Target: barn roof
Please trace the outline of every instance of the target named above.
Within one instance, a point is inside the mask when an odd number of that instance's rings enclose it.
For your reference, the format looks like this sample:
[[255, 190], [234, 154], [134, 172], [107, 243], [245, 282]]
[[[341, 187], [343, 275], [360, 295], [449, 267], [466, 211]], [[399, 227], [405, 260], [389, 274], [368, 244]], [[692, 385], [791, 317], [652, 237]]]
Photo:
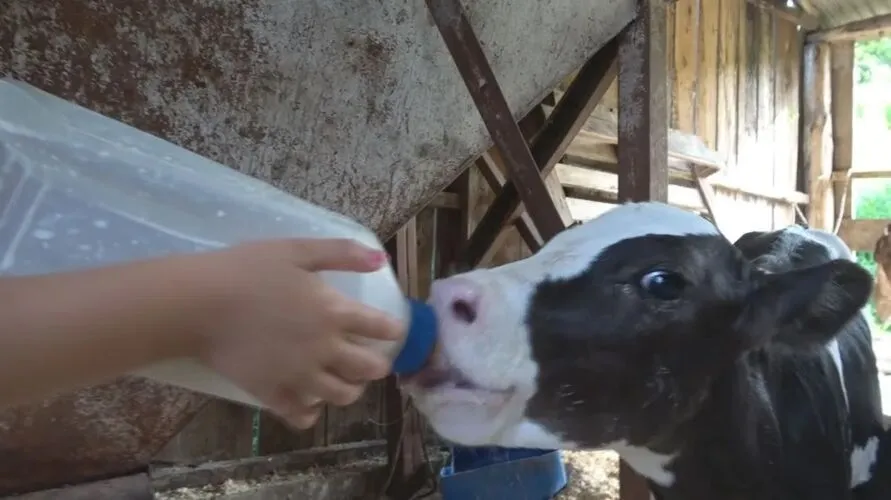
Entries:
[[891, 0], [795, 0], [798, 4], [806, 10], [814, 13], [818, 17], [821, 27], [831, 28], [857, 21], [861, 21], [880, 16], [891, 15]]

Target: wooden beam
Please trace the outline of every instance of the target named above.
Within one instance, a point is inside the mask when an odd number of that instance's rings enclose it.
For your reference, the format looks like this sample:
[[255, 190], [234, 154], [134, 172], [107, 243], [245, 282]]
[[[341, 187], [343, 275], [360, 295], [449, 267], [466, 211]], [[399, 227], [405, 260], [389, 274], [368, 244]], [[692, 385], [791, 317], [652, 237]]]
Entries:
[[827, 43], [862, 41], [866, 40], [875, 39], [891, 36], [891, 14], [883, 15], [853, 22], [836, 27], [812, 32], [807, 35], [806, 40], [809, 43]]
[[795, 3], [805, 12], [809, 14], [815, 18], [819, 20], [820, 16], [820, 11], [816, 8], [811, 0], [795, 0]]
[[[665, 50], [668, 42], [666, 35], [666, 8], [664, 0], [638, 0], [638, 16], [619, 34], [618, 63], [618, 158], [619, 162], [618, 185], [619, 202], [630, 201], [668, 201], [668, 147], [667, 64]], [[620, 500], [649, 500], [651, 496], [647, 482], [633, 471], [627, 463], [620, 461]]]
[[[502, 160], [494, 147], [491, 152], [483, 155], [477, 160], [476, 165], [492, 191], [496, 193], [500, 192], [507, 180], [503, 172]], [[543, 241], [527, 213], [524, 211], [512, 222], [528, 247], [534, 252], [541, 248]], [[481, 260], [479, 264], [488, 263], [507, 240], [508, 229], [510, 225], [503, 227]], [[562, 218], [566, 217], [564, 213], [565, 200], [553, 199], [553, 195], [551, 196]], [[564, 224], [571, 224], [571, 216], [569, 216], [570, 222]], [[551, 194], [551, 188], [548, 193]]]
[[[611, 173], [565, 164], [558, 164], [554, 170], [568, 197], [604, 203], [618, 203], [618, 176]], [[669, 185], [667, 195], [667, 203], [682, 208], [699, 212], [703, 211], [705, 207], [696, 189], [683, 186]]]
[[667, 201], [668, 191], [668, 142], [667, 77], [665, 18], [665, 6], [662, 0], [638, 0], [638, 17], [620, 33], [618, 55], [619, 66], [618, 75], [619, 108], [617, 125], [618, 137], [618, 192], [621, 201]]
[[469, 21], [460, 0], [427, 0], [428, 9], [455, 63], [493, 141], [500, 151], [519, 198], [524, 204], [539, 232], [546, 238], [554, 236], [565, 228], [556, 209], [551, 202], [536, 160], [529, 148], [527, 143], [499, 86], [491, 66]]
[[[832, 173], [842, 172], [846, 175], [852, 166], [853, 148], [853, 129], [854, 43], [849, 41], [832, 44], [830, 49], [831, 53], [831, 104], [833, 152], [832, 157]], [[852, 200], [850, 194], [850, 182], [832, 184], [834, 201], [834, 217], [837, 222], [844, 218], [852, 218]]]
[[133, 475], [68, 486], [60, 488], [4, 497], [10, 500], [151, 500], [155, 497], [148, 473], [139, 473]]
[[891, 223], [891, 219], [843, 219], [841, 223], [838, 235], [853, 251], [873, 252], [877, 241], [884, 233], [885, 228]]
[[810, 227], [826, 230], [832, 230], [834, 221], [833, 194], [831, 184], [828, 180], [832, 167], [830, 160], [831, 154], [826, 150], [832, 146], [828, 133], [832, 129], [828, 126], [829, 120], [829, 112], [827, 107], [829, 96], [828, 82], [829, 66], [829, 51], [827, 46], [816, 44], [806, 44], [803, 53], [803, 68], [801, 89], [803, 106], [802, 111], [800, 137], [801, 167], [807, 175], [807, 189], [810, 200], [807, 213], [807, 219]]
[[[673, 129], [668, 130], [668, 153], [670, 161], [674, 166], [678, 177], [692, 179], [689, 173], [689, 165], [695, 166], [699, 177], [709, 177], [723, 169], [724, 161], [718, 153], [710, 149], [700, 137]], [[618, 145], [617, 116], [602, 109], [595, 109], [566, 151], [567, 155], [572, 157], [589, 158], [593, 160], [610, 161], [614, 152], [602, 145]]]
[[285, 453], [253, 457], [235, 460], [205, 463], [193, 468], [178, 467], [167, 469], [162, 469], [152, 473], [151, 482], [155, 493], [164, 493], [186, 488], [198, 488], [218, 486], [230, 481], [257, 481], [270, 476], [277, 475], [284, 476], [313, 468], [335, 467], [353, 463], [359, 460], [379, 456], [386, 451], [386, 443], [383, 439], [297, 450]]
[[446, 209], [459, 210], [461, 207], [461, 202], [459, 194], [448, 192], [440, 192], [434, 197], [429, 206], [433, 208]]
[[[547, 176], [605, 92], [614, 79], [616, 70], [617, 41], [610, 41], [582, 67], [570, 87], [549, 116], [544, 130], [533, 139], [531, 150], [541, 176]], [[522, 210], [520, 206], [520, 198], [513, 182], [509, 180], [503, 187], [477, 226], [464, 249], [460, 253], [460, 258], [467, 267], [475, 267], [487, 252], [506, 224], [518, 217]]]
[[891, 170], [851, 170], [847, 172], [833, 172], [831, 175], [832, 182], [846, 182], [848, 178], [853, 179], [882, 179], [891, 178]]
[[817, 17], [808, 12], [804, 9], [797, 6], [793, 7], [788, 7], [785, 0], [746, 0], [750, 3], [759, 7], [770, 11], [778, 17], [786, 20], [800, 26], [806, 31], [816, 29], [819, 25], [819, 21]]

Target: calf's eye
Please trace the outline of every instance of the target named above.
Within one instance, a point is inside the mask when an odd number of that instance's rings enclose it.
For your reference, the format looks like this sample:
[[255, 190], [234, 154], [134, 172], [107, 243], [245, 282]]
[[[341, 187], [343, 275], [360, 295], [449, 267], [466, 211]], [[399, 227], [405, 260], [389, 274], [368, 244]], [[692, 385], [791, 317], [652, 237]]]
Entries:
[[680, 298], [687, 284], [686, 280], [680, 274], [661, 270], [651, 271], [643, 275], [640, 281], [640, 287], [646, 293], [660, 300], [674, 300]]

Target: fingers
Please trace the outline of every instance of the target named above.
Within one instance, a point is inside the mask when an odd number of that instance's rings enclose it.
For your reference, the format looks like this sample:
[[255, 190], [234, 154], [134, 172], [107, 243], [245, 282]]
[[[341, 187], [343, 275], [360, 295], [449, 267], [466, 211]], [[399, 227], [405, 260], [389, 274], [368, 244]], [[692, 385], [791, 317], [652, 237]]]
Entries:
[[386, 252], [372, 249], [348, 239], [303, 239], [291, 241], [296, 264], [303, 269], [313, 272], [327, 270], [334, 270], [360, 272], [371, 272], [377, 270], [388, 261]]
[[324, 372], [316, 374], [313, 386], [313, 390], [320, 397], [326, 401], [337, 406], [346, 406], [356, 401], [361, 396], [365, 386], [361, 384], [351, 384], [336, 376], [330, 373]]
[[334, 358], [330, 364], [329, 371], [343, 380], [357, 384], [380, 379], [386, 377], [391, 371], [390, 363], [384, 356], [366, 347], [348, 341], [341, 343], [334, 354]]
[[403, 338], [406, 328], [399, 322], [382, 312], [345, 298], [335, 303], [332, 315], [343, 329], [359, 336], [388, 341], [397, 341]]
[[[317, 422], [320, 417], [323, 406], [318, 398], [300, 397], [299, 393], [287, 388], [281, 387], [273, 392], [269, 397], [265, 398], [265, 404], [271, 412], [284, 420], [290, 425], [298, 429], [307, 429], [313, 426]], [[314, 404], [311, 399], [318, 402]]]

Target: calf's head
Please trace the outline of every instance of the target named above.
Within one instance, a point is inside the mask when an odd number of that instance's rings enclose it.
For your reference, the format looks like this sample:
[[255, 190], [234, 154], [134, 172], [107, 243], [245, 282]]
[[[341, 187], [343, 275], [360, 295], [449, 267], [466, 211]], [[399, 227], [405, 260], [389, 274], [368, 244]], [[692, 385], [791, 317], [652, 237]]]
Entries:
[[622, 205], [591, 221], [565, 230], [531, 258], [486, 270], [475, 270], [435, 282], [429, 300], [439, 316], [441, 335], [439, 352], [429, 368], [404, 382], [420, 410], [440, 435], [456, 444], [543, 448], [595, 448], [652, 445], [696, 414], [707, 399], [714, 380], [731, 370], [745, 352], [783, 342], [791, 328], [799, 334], [788, 336], [794, 349], [824, 345], [863, 305], [872, 284], [868, 274], [851, 261], [842, 259], [784, 273], [760, 271], [707, 221], [694, 214], [662, 204], [644, 203]]

